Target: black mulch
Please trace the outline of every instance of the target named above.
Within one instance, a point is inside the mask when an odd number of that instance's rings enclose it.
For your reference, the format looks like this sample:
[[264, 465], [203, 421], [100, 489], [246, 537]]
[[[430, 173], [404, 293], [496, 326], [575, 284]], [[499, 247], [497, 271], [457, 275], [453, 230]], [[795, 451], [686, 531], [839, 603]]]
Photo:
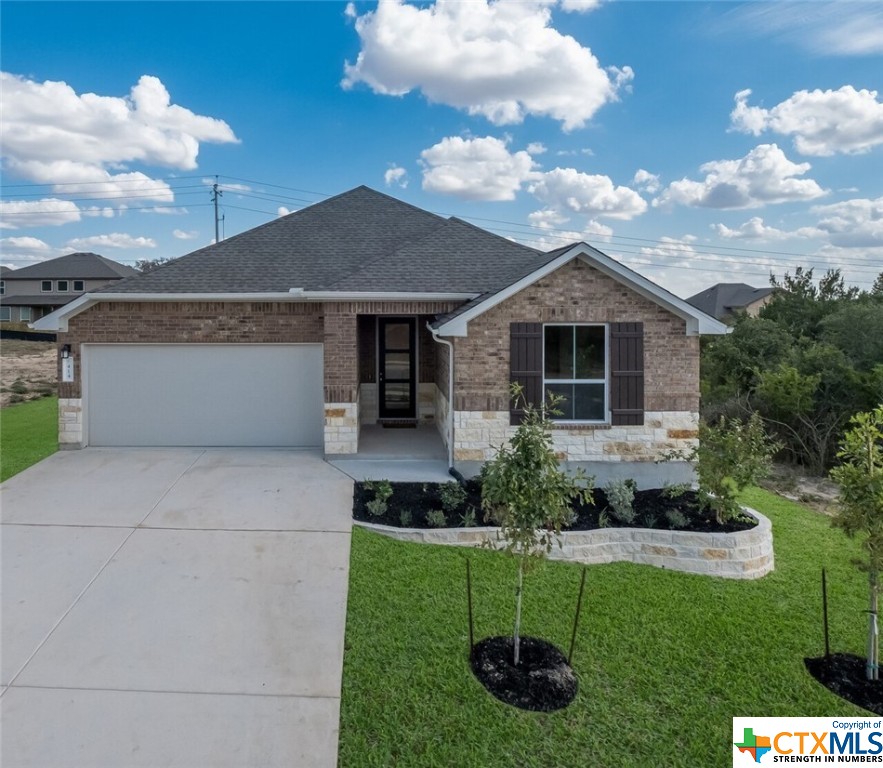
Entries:
[[866, 679], [866, 659], [852, 654], [832, 654], [828, 658], [822, 657], [804, 659], [807, 670], [818, 681], [834, 693], [850, 702], [875, 714], [883, 715], [883, 681], [870, 681]]
[[574, 699], [578, 686], [576, 676], [562, 653], [552, 644], [540, 639], [523, 636], [520, 641], [520, 658], [518, 667], [514, 666], [514, 642], [512, 636], [487, 638], [474, 645], [471, 662], [473, 672], [486, 689], [498, 699], [513, 706], [530, 711], [549, 712], [564, 708]]
[[[471, 516], [474, 520], [473, 525], [490, 525], [481, 508], [481, 486], [476, 478], [465, 483], [467, 498], [461, 507], [452, 511], [444, 510], [439, 491], [441, 484], [429, 483], [391, 482], [393, 493], [387, 503], [389, 509], [382, 515], [372, 515], [365, 505], [374, 498], [374, 493], [361, 482], [355, 483], [353, 513], [354, 520], [400, 527], [428, 528], [435, 527], [426, 519], [427, 511], [436, 510], [445, 513], [446, 527], [462, 527], [464, 518]], [[606, 527], [625, 527], [671, 529], [693, 532], [728, 533], [750, 529], [756, 525], [756, 520], [747, 516], [734, 519], [722, 525], [718, 524], [711, 510], [701, 509], [697, 493], [689, 490], [673, 499], [661, 489], [636, 491], [634, 500], [635, 522], [629, 527], [608, 514]], [[601, 527], [598, 520], [608, 507], [607, 495], [597, 487], [592, 492], [594, 504], [578, 504], [573, 508], [577, 519], [567, 530], [593, 530]], [[670, 510], [680, 512], [686, 520], [684, 524], [674, 525], [666, 513]], [[402, 518], [403, 510], [408, 523], [404, 524]]]

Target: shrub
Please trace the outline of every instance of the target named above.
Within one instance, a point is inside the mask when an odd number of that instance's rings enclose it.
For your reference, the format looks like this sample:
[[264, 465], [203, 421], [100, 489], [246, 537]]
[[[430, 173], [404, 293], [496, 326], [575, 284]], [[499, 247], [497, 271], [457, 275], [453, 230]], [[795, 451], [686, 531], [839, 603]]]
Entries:
[[412, 514], [410, 510], [406, 508], [400, 510], [399, 515], [399, 520], [401, 527], [406, 528], [411, 526], [412, 520]]
[[443, 511], [438, 509], [430, 509], [426, 514], [426, 521], [429, 526], [435, 528], [443, 528], [447, 527], [447, 520]]
[[474, 507], [470, 507], [466, 512], [460, 516], [460, 520], [461, 526], [465, 528], [472, 527], [476, 527], [476, 513]]
[[376, 498], [366, 503], [366, 508], [371, 515], [378, 517], [382, 516], [387, 512], [388, 506], [385, 501], [378, 498]]
[[676, 529], [684, 528], [688, 525], [689, 521], [686, 515], [679, 509], [674, 508], [666, 511], [665, 514], [671, 528]]
[[392, 487], [388, 480], [383, 479], [376, 481], [365, 481], [364, 486], [365, 490], [374, 493], [374, 498], [365, 504], [366, 508], [371, 515], [378, 517], [382, 516], [387, 512], [388, 508], [387, 502], [393, 493]]
[[771, 464], [771, 457], [781, 447], [767, 437], [759, 414], [754, 412], [747, 422], [723, 417], [714, 425], [701, 422], [699, 429], [699, 444], [688, 452], [674, 451], [666, 454], [665, 459], [685, 459], [696, 463], [700, 502], [714, 511], [718, 522], [722, 524], [740, 514], [741, 510], [737, 500], [738, 494], [767, 474]]
[[611, 479], [603, 488], [610, 505], [609, 510], [618, 521], [628, 525], [632, 524], [635, 520], [634, 499], [636, 484], [633, 479]]
[[441, 485], [439, 489], [439, 495], [442, 506], [445, 511], [449, 513], [454, 513], [460, 508], [467, 498], [466, 490], [456, 481], [451, 481]]

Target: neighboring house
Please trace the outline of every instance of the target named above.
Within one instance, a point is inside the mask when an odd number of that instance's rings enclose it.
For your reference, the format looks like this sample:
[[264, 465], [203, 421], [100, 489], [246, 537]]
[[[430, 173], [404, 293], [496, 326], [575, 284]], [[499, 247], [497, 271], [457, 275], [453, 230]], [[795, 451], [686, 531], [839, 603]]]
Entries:
[[769, 302], [775, 289], [771, 287], [761, 288], [755, 288], [743, 283], [718, 283], [688, 298], [687, 302], [709, 315], [721, 321], [725, 321], [734, 317], [742, 311], [751, 316], [757, 316], [761, 308]]
[[178, 259], [155, 270], [81, 297], [34, 326], [59, 332], [59, 348], [74, 359], [73, 381], [60, 383], [60, 441], [66, 446], [105, 445], [288, 446], [321, 447], [328, 456], [358, 454], [360, 428], [369, 424], [435, 423], [455, 467], [470, 475], [512, 434], [520, 414], [510, 409], [509, 383], [518, 380], [535, 403], [546, 389], [567, 396], [553, 440], [562, 459], [603, 476], [616, 467], [624, 477], [648, 471], [664, 451], [694, 445], [699, 423], [699, 333], [725, 334], [727, 327], [587, 244], [577, 243], [543, 254], [454, 218], [442, 218], [367, 188], [360, 187]]
[[93, 253], [75, 253], [16, 269], [7, 269], [0, 274], [0, 322], [32, 322], [45, 316], [85, 293], [99, 289], [109, 284], [137, 274], [136, 270]]

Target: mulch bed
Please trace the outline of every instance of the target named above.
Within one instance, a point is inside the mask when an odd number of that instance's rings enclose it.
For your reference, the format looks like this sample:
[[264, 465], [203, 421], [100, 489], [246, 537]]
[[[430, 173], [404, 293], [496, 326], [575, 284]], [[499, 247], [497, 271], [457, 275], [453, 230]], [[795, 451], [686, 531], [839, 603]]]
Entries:
[[512, 636], [487, 638], [474, 645], [471, 660], [473, 673], [489, 692], [502, 701], [513, 706], [530, 711], [549, 712], [564, 708], [574, 699], [578, 686], [577, 679], [565, 656], [552, 644], [540, 639], [531, 637], [521, 637], [519, 666], [513, 666], [514, 642]]
[[[432, 509], [444, 514], [447, 527], [463, 527], [465, 518], [471, 513], [474, 525], [491, 525], [485, 520], [481, 507], [481, 485], [475, 478], [465, 483], [466, 501], [454, 511], [445, 511], [440, 496], [441, 483], [391, 482], [392, 494], [387, 503], [388, 508], [383, 515], [372, 515], [365, 505], [374, 498], [374, 492], [362, 482], [355, 483], [353, 513], [354, 520], [400, 527], [427, 528], [442, 527], [429, 522], [427, 515]], [[722, 525], [718, 524], [712, 511], [701, 508], [697, 493], [688, 491], [672, 499], [662, 488], [636, 491], [634, 501], [635, 519], [632, 525], [625, 525], [607, 513], [606, 526], [681, 530], [690, 532], [731, 533], [756, 527], [756, 520], [746, 516], [733, 519]], [[579, 504], [574, 507], [575, 522], [565, 530], [593, 530], [601, 527], [600, 517], [608, 508], [608, 499], [603, 490], [597, 487], [592, 494], [594, 504]], [[669, 518], [674, 510], [674, 522]]]
[[883, 681], [870, 681], [866, 679], [865, 659], [852, 654], [832, 654], [828, 657], [808, 658], [804, 659], [807, 670], [817, 681], [842, 698], [877, 715], [883, 715]]

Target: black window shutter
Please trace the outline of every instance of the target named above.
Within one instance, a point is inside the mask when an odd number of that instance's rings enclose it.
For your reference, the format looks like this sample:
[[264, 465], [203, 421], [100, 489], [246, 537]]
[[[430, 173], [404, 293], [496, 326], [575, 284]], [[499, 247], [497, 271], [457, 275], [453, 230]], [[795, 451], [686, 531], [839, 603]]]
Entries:
[[609, 336], [610, 344], [610, 368], [611, 372], [610, 393], [611, 421], [612, 425], [644, 425], [644, 376], [643, 353], [643, 323], [611, 323]]
[[[543, 335], [541, 323], [514, 322], [510, 324], [510, 382], [516, 382], [522, 386], [526, 401], [531, 405], [541, 406], [543, 398], [542, 386], [543, 374], [542, 366], [543, 354]], [[510, 425], [519, 425], [523, 418], [523, 410], [514, 408], [514, 404], [510, 404]]]

